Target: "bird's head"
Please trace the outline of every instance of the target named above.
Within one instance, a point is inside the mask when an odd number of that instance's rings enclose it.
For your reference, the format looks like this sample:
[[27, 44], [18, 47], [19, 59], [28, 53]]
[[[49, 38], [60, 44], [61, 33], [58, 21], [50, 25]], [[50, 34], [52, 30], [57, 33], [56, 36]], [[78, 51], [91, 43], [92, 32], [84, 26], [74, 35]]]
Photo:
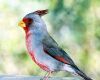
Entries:
[[25, 31], [26, 32], [30, 30], [32, 30], [37, 31], [35, 30], [39, 31], [40, 29], [40, 31], [45, 28], [46, 28], [44, 23], [41, 17], [49, 12], [47, 11], [49, 10], [37, 10], [37, 11], [27, 14], [19, 23], [18, 25], [24, 29]]

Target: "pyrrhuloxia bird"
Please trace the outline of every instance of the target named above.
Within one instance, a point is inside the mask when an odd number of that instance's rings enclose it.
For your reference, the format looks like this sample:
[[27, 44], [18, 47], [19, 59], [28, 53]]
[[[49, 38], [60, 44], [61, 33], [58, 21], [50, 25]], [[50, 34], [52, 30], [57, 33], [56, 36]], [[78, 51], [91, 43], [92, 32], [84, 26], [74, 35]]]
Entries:
[[44, 22], [41, 18], [43, 15], [47, 14], [48, 11], [46, 10], [39, 10], [28, 14], [27, 14], [19, 24], [19, 26], [23, 27], [24, 31], [25, 29], [26, 37], [26, 44], [28, 51], [31, 56], [33, 60], [39, 67], [48, 72], [48, 74], [46, 78], [46, 80], [48, 80], [49, 75], [51, 72], [58, 71], [66, 71], [76, 74], [80, 75], [80, 76], [86, 80], [93, 80], [90, 78], [77, 67], [73, 61], [69, 56], [63, 49], [59, 47], [55, 40], [50, 36], [47, 30], [46, 26]]

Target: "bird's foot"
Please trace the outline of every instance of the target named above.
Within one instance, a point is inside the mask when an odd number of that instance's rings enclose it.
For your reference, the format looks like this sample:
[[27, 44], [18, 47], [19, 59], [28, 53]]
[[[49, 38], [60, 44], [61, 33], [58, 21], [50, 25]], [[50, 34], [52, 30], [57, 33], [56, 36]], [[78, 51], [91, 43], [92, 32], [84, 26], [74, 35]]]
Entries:
[[44, 77], [39, 80], [47, 80], [51, 77]]

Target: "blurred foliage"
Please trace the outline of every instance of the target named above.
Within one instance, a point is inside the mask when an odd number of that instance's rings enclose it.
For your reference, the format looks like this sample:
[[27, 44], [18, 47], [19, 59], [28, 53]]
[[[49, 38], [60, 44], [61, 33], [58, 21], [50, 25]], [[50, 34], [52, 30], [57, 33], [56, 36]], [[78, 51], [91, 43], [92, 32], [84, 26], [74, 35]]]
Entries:
[[[25, 39], [24, 37], [25, 35], [23, 30], [17, 26], [18, 22], [19, 21], [28, 13], [32, 12], [36, 10], [43, 9], [49, 9], [49, 13], [45, 16], [43, 18], [46, 23], [49, 33], [52, 35], [59, 44], [73, 59], [76, 64], [86, 73], [90, 76], [94, 78], [94, 80], [100, 80], [100, 57], [99, 59], [100, 55], [100, 0], [0, 0], [0, 47], [0, 74], [17, 74], [15, 75], [21, 74], [40, 75], [42, 75], [46, 73], [40, 69], [30, 58], [25, 45]], [[69, 73], [64, 72], [60, 72], [53, 75], [56, 76], [67, 76], [67, 75], [71, 76], [71, 74]]]

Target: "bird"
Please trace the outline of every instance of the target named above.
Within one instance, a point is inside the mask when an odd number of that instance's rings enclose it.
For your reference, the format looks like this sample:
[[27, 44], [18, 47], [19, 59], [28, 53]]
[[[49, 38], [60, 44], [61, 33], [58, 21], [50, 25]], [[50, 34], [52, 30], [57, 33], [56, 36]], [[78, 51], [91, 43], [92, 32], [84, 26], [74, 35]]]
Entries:
[[63, 50], [54, 39], [50, 36], [45, 23], [43, 19], [42, 20], [42, 16], [43, 16], [48, 13], [48, 9], [44, 9], [46, 10], [39, 10], [26, 14], [18, 24], [21, 28], [22, 27], [25, 33], [26, 45], [28, 52], [33, 61], [42, 69], [46, 71], [47, 73], [44, 77], [43, 79], [46, 80], [48, 80], [51, 73], [53, 72], [60, 71], [64, 71], [69, 72], [73, 74], [76, 74], [80, 76], [85, 80], [94, 80], [92, 79], [86, 75], [83, 71], [79, 69], [71, 58], [68, 54], [68, 53]]

